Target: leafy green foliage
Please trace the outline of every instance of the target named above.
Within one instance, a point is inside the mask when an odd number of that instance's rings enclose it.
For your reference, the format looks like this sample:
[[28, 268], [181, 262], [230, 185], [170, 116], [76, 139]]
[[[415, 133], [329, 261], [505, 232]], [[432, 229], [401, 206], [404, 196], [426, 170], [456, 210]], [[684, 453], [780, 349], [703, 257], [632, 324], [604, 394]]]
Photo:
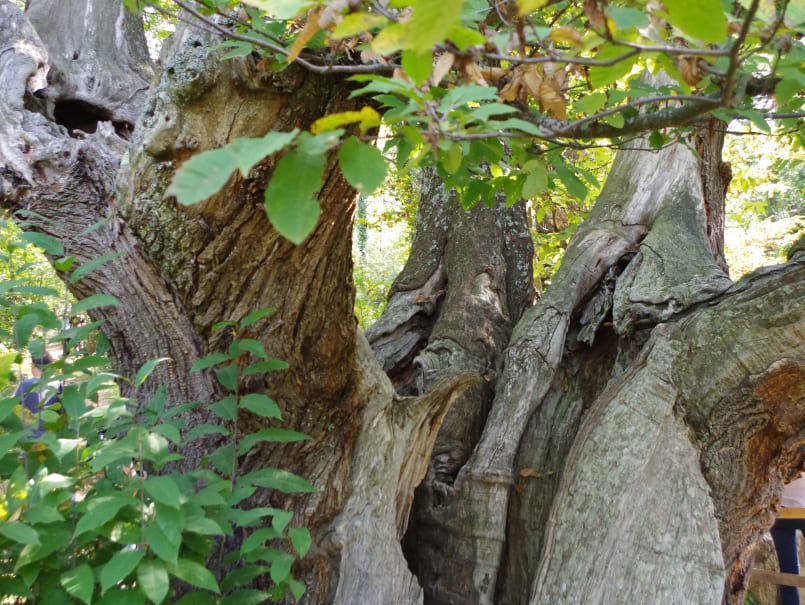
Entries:
[[[186, 418], [166, 407], [166, 390], [160, 387], [150, 402], [138, 409], [131, 400], [119, 397], [105, 358], [83, 348], [82, 342], [101, 324], [90, 324], [88, 329], [65, 328], [45, 300], [30, 303], [16, 298], [37, 264], [32, 261], [0, 293], [0, 304], [14, 311], [10, 345], [37, 353], [44, 351], [47, 335], [66, 346], [64, 357], [45, 368], [41, 382], [58, 381], [65, 385], [58, 403], [38, 413], [46, 431], [40, 435], [31, 432], [37, 420], [21, 407], [10, 372], [23, 356], [19, 352], [0, 353], [0, 458], [0, 558], [8, 563], [0, 585], [3, 594], [23, 600], [93, 603], [172, 603], [171, 593], [181, 582], [192, 587], [194, 602], [259, 602], [304, 594], [304, 585], [291, 576], [291, 564], [309, 550], [310, 534], [303, 528], [291, 527], [292, 514], [281, 509], [242, 509], [244, 497], [265, 488], [287, 493], [316, 491], [310, 483], [288, 471], [271, 468], [240, 476], [237, 457], [267, 442], [295, 442], [308, 436], [276, 426], [245, 434], [239, 431], [238, 419], [244, 412], [275, 421], [281, 419], [280, 407], [267, 396], [257, 393], [240, 394], [242, 377], [287, 368], [285, 362], [268, 357], [260, 341], [240, 336], [275, 310], [267, 309], [251, 313], [241, 321], [222, 324], [235, 335], [227, 353], [214, 353], [196, 363], [196, 371], [212, 371], [232, 393], [211, 407], [227, 406], [221, 426], [200, 425], [182, 435]], [[183, 460], [182, 447], [213, 434], [229, 442], [225, 452], [210, 456], [205, 467], [184, 474], [167, 465]], [[235, 553], [242, 564], [222, 563], [223, 538], [238, 532], [255, 532], [266, 522], [270, 528], [259, 548]], [[119, 303], [112, 296], [98, 295], [77, 303], [66, 316]], [[139, 389], [166, 358], [146, 361], [130, 383]], [[260, 576], [273, 586], [268, 592], [250, 589], [249, 582]], [[18, 250], [32, 243], [51, 245], [42, 238], [16, 237]], [[246, 582], [237, 579], [251, 569], [256, 570]]]

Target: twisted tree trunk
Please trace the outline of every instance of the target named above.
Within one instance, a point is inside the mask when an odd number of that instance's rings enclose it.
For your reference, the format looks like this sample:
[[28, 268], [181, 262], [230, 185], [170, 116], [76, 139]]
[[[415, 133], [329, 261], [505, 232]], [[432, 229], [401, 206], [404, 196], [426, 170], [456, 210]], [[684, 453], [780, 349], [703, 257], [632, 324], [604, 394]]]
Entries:
[[[353, 319], [350, 247], [355, 198], [331, 159], [319, 193], [323, 216], [309, 240], [295, 248], [274, 232], [263, 211], [263, 194], [275, 160], [262, 161], [245, 179], [235, 175], [220, 193], [197, 207], [183, 208], [163, 194], [178, 165], [197, 152], [223, 145], [237, 137], [307, 127], [322, 114], [356, 108], [348, 82], [292, 69], [266, 74], [249, 58], [220, 61], [210, 34], [182, 25], [164, 50], [160, 70], [151, 82], [142, 33], [115, 2], [99, 0], [32, 0], [27, 17], [8, 2], [0, 4], [0, 78], [0, 201], [4, 208], [34, 210], [41, 230], [59, 239], [79, 266], [109, 253], [108, 261], [69, 286], [79, 298], [98, 292], [116, 295], [122, 305], [98, 311], [120, 372], [132, 375], [148, 358], [171, 356], [137, 395], [146, 400], [160, 383], [167, 384], [170, 402], [213, 401], [219, 394], [212, 379], [188, 370], [198, 357], [229, 344], [211, 325], [269, 305], [280, 310], [254, 327], [269, 354], [289, 361], [290, 371], [246, 385], [253, 392], [270, 392], [283, 409], [287, 425], [313, 436], [304, 446], [275, 446], [241, 461], [244, 470], [278, 464], [304, 475], [321, 490], [308, 498], [261, 497], [293, 510], [314, 534], [314, 547], [299, 571], [308, 586], [306, 603], [529, 603], [643, 601], [740, 603], [753, 538], [771, 519], [784, 478], [803, 459], [804, 255], [732, 285], [723, 270], [718, 237], [725, 172], [718, 159], [717, 130], [703, 131], [698, 148], [704, 164], [683, 145], [621, 153], [594, 210], [578, 231], [548, 292], [531, 308], [530, 250], [523, 208], [480, 208], [461, 213], [432, 179], [423, 190], [442, 204], [424, 204], [412, 260], [396, 284], [387, 315], [368, 334], [391, 380], [383, 372]], [[205, 452], [186, 451], [190, 465]]]

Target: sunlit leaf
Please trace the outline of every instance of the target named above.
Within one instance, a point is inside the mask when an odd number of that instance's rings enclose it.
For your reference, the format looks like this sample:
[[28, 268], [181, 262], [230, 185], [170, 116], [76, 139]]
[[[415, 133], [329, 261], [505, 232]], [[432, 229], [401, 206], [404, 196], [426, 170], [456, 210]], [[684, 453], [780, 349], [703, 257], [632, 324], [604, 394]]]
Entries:
[[685, 34], [697, 40], [708, 43], [720, 43], [727, 40], [727, 20], [721, 0], [662, 0], [667, 10], [666, 16], [669, 22]]
[[139, 586], [150, 600], [158, 604], [164, 600], [168, 593], [170, 585], [168, 573], [164, 563], [160, 561], [147, 559], [142, 561], [137, 568], [137, 581]]
[[359, 192], [370, 193], [379, 187], [385, 180], [387, 165], [380, 151], [376, 146], [361, 142], [356, 137], [350, 137], [340, 146], [338, 158], [342, 172], [349, 183]]
[[136, 550], [127, 548], [118, 552], [105, 564], [100, 573], [101, 591], [104, 594], [110, 587], [114, 586], [125, 579], [136, 567], [145, 554], [144, 550]]
[[213, 574], [203, 565], [189, 559], [178, 559], [177, 565], [169, 569], [173, 575], [190, 584], [220, 594], [220, 590]]
[[60, 578], [60, 583], [70, 595], [89, 605], [92, 601], [95, 583], [95, 579], [92, 569], [85, 563], [63, 573]]

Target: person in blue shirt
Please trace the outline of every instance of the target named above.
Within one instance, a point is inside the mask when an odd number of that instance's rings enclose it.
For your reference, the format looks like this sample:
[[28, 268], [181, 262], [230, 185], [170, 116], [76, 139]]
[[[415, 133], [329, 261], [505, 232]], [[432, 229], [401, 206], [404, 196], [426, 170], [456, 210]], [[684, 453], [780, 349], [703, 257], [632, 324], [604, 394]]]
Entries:
[[[800, 571], [796, 532], [800, 529], [805, 535], [805, 518], [778, 518], [770, 530], [777, 554], [781, 572], [799, 575]], [[782, 507], [805, 508], [805, 476], [800, 476], [784, 486], [781, 503]], [[800, 605], [799, 589], [792, 586], [780, 586], [781, 605]]]
[[38, 418], [38, 422], [32, 434], [33, 437], [39, 437], [44, 431], [44, 425], [40, 416], [40, 412], [43, 408], [51, 406], [59, 402], [59, 393], [62, 387], [57, 383], [50, 383], [42, 384], [41, 380], [43, 369], [54, 361], [49, 353], [45, 352], [42, 357], [32, 358], [32, 377], [23, 380], [15, 391], [15, 396], [20, 397], [23, 409], [22, 415], [24, 427], [26, 414], [33, 415]]

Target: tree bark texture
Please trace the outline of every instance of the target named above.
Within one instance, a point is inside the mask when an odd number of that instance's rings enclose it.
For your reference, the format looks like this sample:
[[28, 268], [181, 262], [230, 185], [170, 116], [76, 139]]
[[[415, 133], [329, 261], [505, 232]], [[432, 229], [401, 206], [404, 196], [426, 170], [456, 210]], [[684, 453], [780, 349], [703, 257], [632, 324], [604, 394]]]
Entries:
[[[5, 209], [35, 211], [38, 229], [59, 239], [79, 266], [108, 253], [110, 260], [70, 286], [78, 298], [101, 292], [115, 295], [122, 305], [98, 311], [118, 370], [131, 376], [149, 358], [170, 356], [138, 394], [144, 401], [164, 382], [171, 404], [214, 401], [220, 390], [206, 373], [188, 373], [195, 359], [228, 346], [228, 333], [211, 331], [214, 323], [269, 306], [279, 310], [253, 327], [269, 354], [289, 361], [290, 370], [247, 383], [247, 391], [270, 393], [283, 409], [284, 425], [312, 435], [304, 445], [268, 447], [240, 461], [244, 471], [278, 465], [303, 475], [321, 490], [307, 499], [263, 493], [254, 503], [286, 507], [314, 532], [314, 546], [299, 570], [308, 587], [305, 603], [483, 603], [740, 602], [757, 531], [769, 525], [784, 481], [803, 458], [803, 251], [783, 267], [759, 272], [733, 285], [723, 270], [719, 233], [727, 172], [720, 164], [717, 128], [706, 129], [691, 143], [704, 162], [682, 144], [620, 153], [595, 208], [578, 230], [544, 298], [532, 306], [531, 249], [523, 206], [494, 203], [464, 213], [431, 173], [425, 172], [418, 227], [410, 261], [394, 286], [387, 313], [363, 338], [353, 315], [351, 240], [355, 197], [331, 159], [318, 196], [323, 214], [312, 236], [297, 248], [281, 238], [266, 219], [262, 198], [276, 159], [261, 161], [246, 178], [235, 174], [220, 193], [199, 205], [184, 208], [163, 195], [177, 167], [193, 155], [243, 136], [261, 136], [271, 130], [304, 129], [323, 114], [357, 108], [348, 81], [292, 69], [267, 73], [249, 57], [223, 61], [212, 48], [219, 40], [195, 27], [182, 25], [168, 43], [152, 79], [141, 32], [115, 2], [98, 0], [33, 0], [26, 16], [8, 2], [0, 4], [0, 136], [0, 201]], [[208, 445], [185, 452], [193, 465]], [[207, 420], [203, 407], [189, 422]]]

